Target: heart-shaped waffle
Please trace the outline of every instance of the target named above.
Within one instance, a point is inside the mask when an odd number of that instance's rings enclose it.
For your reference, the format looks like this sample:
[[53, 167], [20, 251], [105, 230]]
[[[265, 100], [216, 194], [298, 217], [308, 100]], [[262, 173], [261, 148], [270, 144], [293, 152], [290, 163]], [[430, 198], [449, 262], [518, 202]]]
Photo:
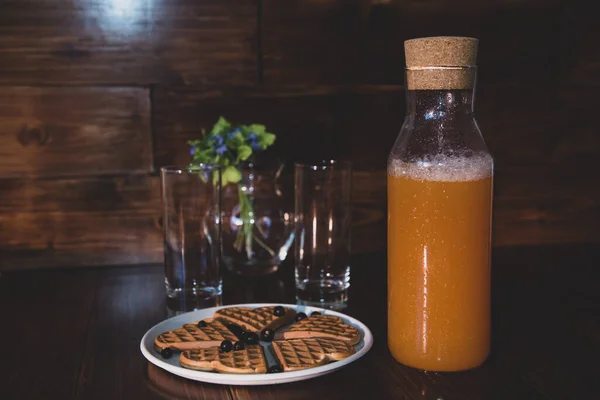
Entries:
[[360, 340], [360, 332], [354, 327], [344, 323], [341, 317], [324, 315], [314, 315], [298, 322], [285, 329], [275, 333], [275, 340], [303, 338], [323, 337], [336, 339], [347, 342], [353, 345], [357, 344]]
[[204, 319], [206, 326], [198, 328], [197, 323], [184, 324], [181, 328], [165, 332], [160, 334], [156, 337], [154, 342], [155, 348], [159, 351], [167, 347], [179, 350], [185, 350], [210, 347], [215, 346], [219, 346], [223, 340], [229, 340], [235, 343], [238, 339], [221, 321], [214, 319]]
[[275, 306], [266, 306], [258, 308], [236, 307], [223, 308], [215, 312], [213, 317], [227, 323], [232, 323], [236, 324], [250, 332], [259, 332], [266, 328], [275, 330], [281, 326], [289, 323], [293, 321], [296, 315], [295, 310], [288, 308], [284, 308], [285, 313], [281, 316], [274, 315]]
[[332, 361], [341, 360], [350, 356], [355, 352], [354, 346], [347, 342], [331, 338], [323, 337], [316, 337], [303, 339], [277, 340], [272, 342], [272, 348], [284, 371], [293, 371], [306, 369], [320, 366]]
[[241, 350], [234, 350], [227, 352], [222, 352], [219, 347], [214, 347], [190, 350], [182, 352], [180, 356], [180, 364], [185, 368], [204, 371], [214, 371], [223, 373], [246, 374], [253, 374], [266, 373], [267, 369], [267, 365], [262, 345], [246, 345], [245, 349]]

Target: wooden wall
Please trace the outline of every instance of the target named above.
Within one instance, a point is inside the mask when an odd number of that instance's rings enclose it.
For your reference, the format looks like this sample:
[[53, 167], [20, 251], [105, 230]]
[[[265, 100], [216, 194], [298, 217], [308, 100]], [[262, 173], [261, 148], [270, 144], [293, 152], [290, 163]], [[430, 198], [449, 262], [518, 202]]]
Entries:
[[198, 137], [202, 127], [209, 127], [220, 114], [241, 122], [262, 122], [278, 134], [277, 155], [292, 160], [308, 153], [346, 158], [355, 162], [355, 252], [385, 249], [385, 163], [404, 116], [403, 67], [403, 39], [433, 35], [468, 35], [480, 38], [480, 76], [476, 109], [481, 128], [497, 161], [494, 238], [496, 245], [599, 241], [600, 191], [596, 158], [600, 156], [600, 135], [597, 121], [600, 83], [600, 29], [586, 2], [549, 0], [432, 1], [400, 0], [5, 0], [0, 3], [0, 270], [162, 262], [162, 240], [159, 228], [160, 205], [157, 166], [188, 161], [186, 140]]

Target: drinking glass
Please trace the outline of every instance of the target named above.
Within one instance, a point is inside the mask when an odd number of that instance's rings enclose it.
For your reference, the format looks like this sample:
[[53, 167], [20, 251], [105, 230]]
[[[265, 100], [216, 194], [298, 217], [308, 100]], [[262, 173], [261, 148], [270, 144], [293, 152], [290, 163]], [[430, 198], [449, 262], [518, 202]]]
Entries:
[[221, 233], [220, 206], [221, 170], [219, 166], [205, 165], [180, 167], [161, 167], [161, 180], [163, 215], [165, 275], [165, 283], [168, 307], [181, 312], [221, 304], [222, 282], [220, 267]]
[[346, 307], [348, 297], [348, 289], [350, 285], [350, 269], [351, 201], [350, 197], [352, 169], [350, 163], [330, 160], [314, 164], [295, 164], [295, 278], [297, 303], [305, 305], [314, 305], [327, 308], [338, 309]]

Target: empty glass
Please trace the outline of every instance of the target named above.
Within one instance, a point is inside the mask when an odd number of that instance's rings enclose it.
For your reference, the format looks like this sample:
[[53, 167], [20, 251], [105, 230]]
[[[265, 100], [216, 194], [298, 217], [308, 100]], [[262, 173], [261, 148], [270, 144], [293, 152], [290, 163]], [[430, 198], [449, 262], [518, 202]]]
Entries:
[[222, 282], [220, 267], [221, 234], [220, 205], [221, 169], [217, 166], [202, 165], [191, 167], [162, 167], [161, 172], [164, 238], [165, 282], [168, 307], [180, 311], [184, 311], [213, 306], [221, 304]]
[[350, 281], [350, 261], [351, 201], [350, 197], [352, 172], [350, 163], [331, 160], [312, 165], [295, 164], [295, 222], [296, 230], [295, 253], [295, 268], [296, 296], [298, 304], [315, 305], [322, 307], [338, 309], [346, 306]]

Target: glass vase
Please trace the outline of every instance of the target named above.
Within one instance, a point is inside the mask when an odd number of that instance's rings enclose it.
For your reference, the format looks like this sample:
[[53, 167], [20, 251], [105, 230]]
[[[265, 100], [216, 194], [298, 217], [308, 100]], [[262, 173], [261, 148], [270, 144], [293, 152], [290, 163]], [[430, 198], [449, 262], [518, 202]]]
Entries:
[[228, 270], [238, 275], [253, 276], [267, 275], [278, 270], [281, 263], [286, 259], [291, 245], [294, 239], [294, 226], [292, 213], [285, 207], [286, 201], [280, 180], [283, 169], [283, 163], [275, 166], [258, 166], [252, 162], [239, 167], [243, 178], [236, 184], [227, 184], [222, 191], [222, 214], [223, 233], [222, 256], [224, 264]]

